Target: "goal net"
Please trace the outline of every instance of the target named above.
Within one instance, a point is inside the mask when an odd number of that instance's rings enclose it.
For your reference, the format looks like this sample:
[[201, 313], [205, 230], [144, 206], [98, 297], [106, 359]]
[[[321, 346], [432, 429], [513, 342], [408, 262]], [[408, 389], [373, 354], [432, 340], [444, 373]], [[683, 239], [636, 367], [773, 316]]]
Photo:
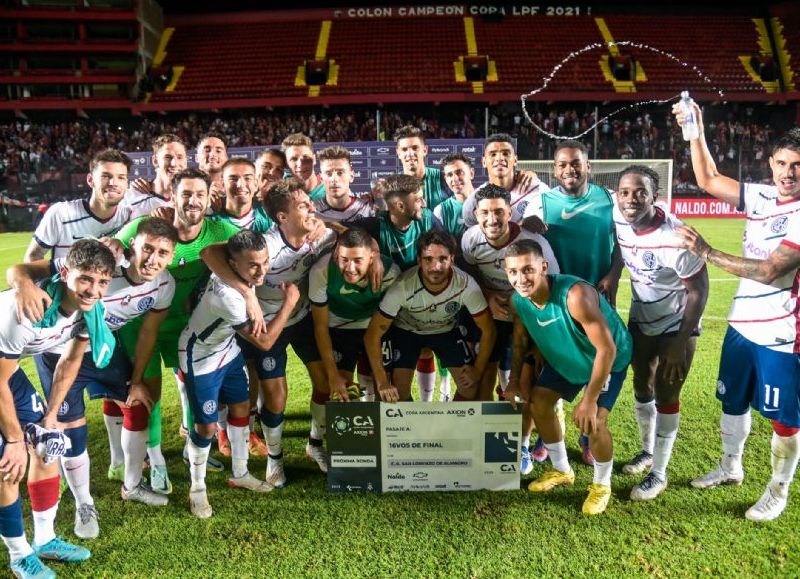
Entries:
[[[630, 165], [644, 165], [654, 170], [659, 175], [658, 201], [671, 208], [673, 164], [673, 159], [637, 159], [633, 160], [618, 159], [614, 160], [592, 160], [590, 180], [613, 192], [617, 187], [621, 172]], [[540, 180], [552, 187], [558, 184], [553, 175], [554, 160], [520, 160], [516, 167], [521, 170], [531, 170], [536, 172]]]

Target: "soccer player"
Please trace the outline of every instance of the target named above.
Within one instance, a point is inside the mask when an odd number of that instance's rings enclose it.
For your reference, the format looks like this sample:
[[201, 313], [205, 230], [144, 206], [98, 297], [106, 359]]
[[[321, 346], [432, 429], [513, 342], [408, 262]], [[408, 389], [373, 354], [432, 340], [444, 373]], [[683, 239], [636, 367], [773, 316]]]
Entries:
[[[172, 261], [167, 268], [176, 282], [175, 293], [166, 318], [160, 329], [154, 351], [142, 378], [153, 396], [154, 404], [149, 423], [148, 454], [151, 468], [150, 479], [152, 490], [168, 495], [172, 489], [161, 447], [161, 412], [160, 408], [161, 382], [161, 360], [166, 368], [178, 369], [178, 339], [198, 298], [198, 294], [205, 286], [210, 271], [200, 256], [201, 250], [210, 244], [227, 240], [238, 232], [238, 227], [223, 221], [211, 221], [205, 217], [210, 201], [209, 191], [210, 179], [205, 173], [195, 169], [186, 169], [174, 175], [172, 186], [174, 193], [174, 215], [172, 223], [178, 232], [178, 241]], [[141, 316], [120, 328], [119, 333], [123, 341], [135, 342], [143, 323]], [[126, 249], [131, 239], [135, 238], [141, 218], [133, 221], [116, 235]], [[180, 377], [178, 377], [179, 392], [181, 393], [185, 424], [193, 423], [188, 416], [188, 406]], [[217, 462], [211, 466], [221, 471], [222, 464]]]
[[260, 234], [268, 231], [274, 224], [272, 220], [266, 213], [262, 205], [254, 203], [255, 195], [258, 189], [258, 183], [255, 164], [244, 157], [234, 157], [227, 160], [221, 168], [221, 186], [224, 192], [224, 205], [211, 216], [211, 220], [221, 220], [231, 223], [240, 229], [248, 229]]
[[222, 135], [215, 133], [209, 133], [201, 138], [197, 146], [195, 154], [195, 160], [200, 170], [208, 174], [212, 181], [210, 192], [212, 196], [220, 194], [226, 190], [223, 184], [223, 167], [228, 160], [227, 145]]
[[[327, 472], [328, 462], [323, 445], [325, 430], [325, 402], [329, 399], [324, 368], [315, 340], [308, 338], [314, 334], [312, 319], [309, 315], [308, 286], [309, 270], [318, 259], [332, 250], [337, 235], [331, 230], [326, 230], [323, 237], [313, 242], [308, 237], [318, 229], [320, 222], [315, 216], [312, 203], [306, 191], [303, 181], [294, 176], [273, 185], [269, 190], [265, 199], [265, 209], [278, 226], [264, 234], [267, 244], [270, 266], [263, 284], [256, 287], [255, 295], [265, 321], [273, 320], [281, 309], [285, 296], [281, 288], [287, 284], [296, 284], [302, 294], [273, 347], [266, 351], [253, 348], [244, 357], [255, 359], [263, 400], [261, 419], [269, 450], [267, 466], [267, 482], [278, 489], [286, 486], [282, 445], [282, 436], [288, 387], [286, 379], [287, 349], [290, 344], [307, 368], [312, 384], [311, 414], [312, 418], [311, 430], [305, 455], [315, 462], [323, 472]], [[225, 256], [224, 247], [218, 244], [203, 251], [203, 257], [215, 273], [251, 303], [255, 302], [249, 288], [231, 268]]]
[[132, 212], [122, 204], [128, 185], [128, 173], [131, 166], [131, 160], [127, 155], [111, 149], [107, 149], [96, 154], [91, 160], [87, 177], [87, 182], [92, 191], [89, 201], [79, 199], [55, 203], [48, 210], [37, 228], [24, 256], [25, 263], [42, 259], [50, 250], [52, 259], [61, 258], [65, 256], [75, 241], [87, 237], [99, 238], [112, 235], [128, 222]]
[[324, 196], [312, 200], [315, 206], [315, 213], [318, 218], [327, 223], [339, 223], [343, 225], [353, 225], [363, 218], [374, 216], [375, 212], [371, 195], [357, 195], [352, 192], [350, 187], [354, 179], [354, 174], [351, 163], [350, 153], [346, 148], [339, 146], [333, 146], [322, 150], [319, 154], [321, 177], [325, 192]]
[[708, 274], [704, 262], [680, 246], [675, 232], [682, 222], [655, 205], [659, 183], [657, 172], [645, 166], [632, 165], [622, 171], [616, 193], [615, 217], [617, 242], [631, 277], [632, 297], [628, 326], [633, 339], [632, 365], [636, 417], [643, 449], [622, 470], [628, 474], [640, 473], [651, 467], [649, 473], [633, 488], [630, 495], [633, 500], [650, 500], [661, 494], [667, 487], [666, 471], [677, 435], [680, 418], [680, 392], [690, 369], [700, 329], [700, 320], [708, 295]]
[[[98, 514], [90, 492], [90, 466], [87, 448], [88, 430], [85, 414], [84, 390], [88, 390], [90, 398], [104, 398], [104, 416], [124, 417], [118, 428], [109, 427], [109, 439], [112, 459], [108, 477], [123, 481], [122, 498], [160, 507], [167, 503], [166, 498], [153, 493], [141, 483], [142, 465], [146, 454], [147, 424], [152, 397], [141, 379], [153, 349], [160, 325], [165, 317], [174, 292], [174, 279], [164, 270], [172, 258], [178, 233], [172, 225], [160, 219], [150, 218], [141, 222], [128, 254], [129, 264], [115, 268], [111, 281], [103, 298], [105, 321], [111, 331], [115, 331], [132, 319], [144, 316], [141, 332], [134, 343], [121, 344], [124, 348], [116, 348], [111, 363], [101, 369], [94, 363], [92, 353], [85, 353], [78, 374], [71, 388], [62, 399], [57, 399], [52, 387], [57, 365], [65, 346], [55, 347], [35, 359], [47, 402], [58, 409], [57, 418], [72, 444], [62, 460], [64, 475], [76, 500], [75, 535], [85, 539], [97, 538], [99, 532]], [[12, 267], [8, 272], [9, 284], [17, 290], [17, 311], [37, 323], [43, 314], [42, 304], [50, 301], [47, 294], [34, 285], [34, 280], [46, 278], [54, 268], [58, 272], [63, 265], [63, 258], [51, 262], [42, 261]]]
[[[774, 143], [769, 160], [774, 185], [741, 183], [719, 173], [705, 140], [701, 109], [695, 104], [693, 108], [701, 135], [690, 142], [693, 167], [698, 186], [718, 198], [746, 212], [747, 218], [743, 247], [743, 259], [723, 254], [694, 239], [696, 235], [688, 229], [686, 233], [687, 245], [708, 261], [742, 277], [729, 314], [729, 326], [723, 343], [717, 386], [717, 398], [722, 401], [721, 431], [723, 451], [720, 467], [692, 481], [693, 487], [704, 489], [726, 484], [740, 484], [743, 480], [742, 453], [751, 426], [750, 405], [772, 422], [774, 432], [771, 445], [773, 476], [762, 496], [744, 515], [750, 520], [765, 521], [777, 518], [786, 507], [789, 487], [800, 455], [798, 436], [800, 426], [797, 321], [797, 280], [796, 265], [798, 221], [800, 209], [800, 131], [795, 127]], [[674, 108], [679, 125], [685, 123], [685, 115]]]
[[[555, 152], [554, 175], [559, 185], [535, 198], [529, 202], [524, 212], [525, 226], [530, 226], [529, 218], [536, 217], [546, 225], [545, 237], [551, 245], [562, 273], [576, 276], [592, 284], [604, 295], [611, 305], [615, 305], [617, 290], [623, 264], [615, 238], [613, 212], [614, 203], [612, 194], [604, 188], [589, 181], [591, 170], [587, 148], [582, 143], [572, 140], [559, 141]], [[582, 459], [587, 465], [594, 463], [586, 434], [582, 433], [579, 439], [582, 450]]]
[[283, 179], [287, 166], [286, 155], [279, 149], [273, 148], [264, 150], [255, 161], [256, 171], [256, 180], [258, 184], [258, 189], [255, 196], [256, 201], [259, 205], [263, 205], [263, 196], [272, 184]]
[[291, 174], [302, 180], [312, 200], [324, 197], [325, 191], [321, 176], [315, 174], [314, 169], [316, 158], [313, 148], [313, 143], [311, 139], [302, 133], [294, 133], [289, 135], [282, 141], [281, 148], [285, 155], [287, 166]]
[[[373, 250], [373, 240], [365, 230], [351, 227], [341, 235], [334, 254], [324, 256], [311, 268], [309, 276], [309, 297], [316, 341], [324, 365], [330, 394], [336, 393], [341, 400], [348, 401], [347, 387], [352, 381], [354, 369], [359, 358], [365, 354], [364, 335], [372, 315], [377, 309], [381, 299], [400, 274], [399, 268], [389, 257], [381, 255]], [[369, 275], [370, 267], [374, 259], [382, 259], [384, 274], [380, 288], [376, 291], [371, 285]], [[359, 376], [360, 385], [365, 387], [364, 376]]]
[[[87, 549], [67, 543], [55, 535], [54, 524], [59, 498], [58, 457], [64, 453], [67, 439], [56, 428], [58, 406], [45, 407], [37, 392], [19, 365], [19, 358], [45, 352], [61, 344], [70, 342], [54, 377], [54, 389], [61, 397], [68, 391], [78, 371], [88, 342], [92, 342], [94, 355], [99, 365], [107, 364], [114, 344], [107, 341], [101, 300], [110, 282], [115, 265], [114, 256], [108, 248], [95, 240], [78, 240], [67, 253], [62, 270], [47, 285], [53, 299], [42, 322], [34, 325], [25, 316], [20, 320], [13, 314], [17, 289], [0, 293], [0, 306], [8, 314], [0, 318], [0, 406], [3, 410], [0, 414], [0, 534], [9, 552], [12, 572], [18, 577], [55, 577], [54, 573], [41, 563], [40, 558], [76, 562], [88, 559], [91, 555]], [[44, 442], [50, 437], [46, 453], [31, 453], [27, 486], [33, 512], [34, 542], [31, 546], [25, 537], [19, 488], [28, 461], [22, 429], [31, 430]]]
[[[572, 412], [573, 423], [588, 435], [595, 457], [593, 482], [582, 509], [585, 514], [594, 515], [604, 512], [611, 495], [610, 483], [613, 465], [613, 442], [606, 420], [620, 392], [631, 357], [632, 339], [619, 315], [593, 286], [572, 275], [548, 275], [548, 264], [538, 243], [529, 239], [512, 243], [506, 250], [505, 266], [509, 281], [515, 290], [512, 300], [515, 313], [511, 378], [504, 395], [515, 406], [516, 395], [531, 402], [534, 419], [554, 467], [529, 485], [530, 492], [545, 492], [562, 485], [572, 485], [575, 475], [568, 462], [564, 434], [557, 418], [556, 403], [562, 398], [572, 401], [582, 390], [584, 394]], [[523, 358], [529, 347], [533, 339], [546, 364], [532, 389], [520, 380]]]
[[[487, 172], [489, 179], [487, 183], [503, 188], [511, 194], [512, 220], [517, 223], [522, 222], [525, 211], [529, 204], [540, 196], [546, 187], [539, 180], [535, 173], [527, 171], [515, 171], [518, 160], [513, 139], [510, 135], [503, 133], [497, 133], [489, 136], [485, 141], [482, 163]], [[476, 224], [474, 198], [466, 202], [463, 212], [466, 226], [470, 227]]]
[[[492, 400], [499, 361], [506, 355], [511, 343], [513, 324], [510, 314], [510, 302], [513, 291], [504, 269], [504, 259], [506, 248], [514, 240], [529, 239], [539, 242], [550, 265], [550, 273], [559, 273], [558, 264], [548, 243], [542, 236], [522, 229], [512, 221], [511, 196], [505, 189], [490, 183], [477, 190], [475, 194], [475, 213], [478, 224], [467, 229], [461, 241], [461, 248], [464, 261], [474, 272], [474, 276], [482, 290], [489, 306], [496, 328], [496, 338], [479, 394], [479, 400]], [[523, 439], [523, 448], [528, 446]]]
[[463, 216], [463, 207], [465, 202], [474, 192], [473, 182], [474, 176], [473, 164], [470, 158], [460, 153], [448, 155], [442, 159], [441, 168], [444, 180], [453, 194], [433, 209], [433, 214], [443, 225], [459, 242], [466, 228]]
[[396, 146], [396, 152], [402, 166], [403, 174], [418, 178], [422, 184], [422, 193], [427, 207], [432, 210], [449, 196], [441, 169], [433, 167], [426, 167], [425, 161], [428, 151], [423, 132], [419, 128], [407, 125], [397, 129], [394, 135]]
[[149, 182], [141, 178], [133, 181], [126, 197], [125, 205], [131, 209], [131, 219], [144, 215], [148, 215], [155, 209], [162, 207], [171, 207], [173, 203], [173, 177], [188, 167], [188, 161], [185, 145], [178, 136], [170, 133], [166, 133], [157, 137], [152, 144], [153, 154], [151, 158], [151, 162], [156, 171], [155, 180]]
[[[457, 249], [455, 239], [445, 231], [430, 231], [423, 234], [418, 241], [417, 257], [418, 265], [408, 270], [390, 287], [370, 321], [364, 339], [375, 382], [376, 391], [384, 402], [412, 401], [410, 392], [414, 369], [423, 348], [429, 348], [435, 352], [454, 378], [457, 390], [454, 400], [475, 400], [494, 345], [495, 327], [485, 299], [475, 280], [466, 273], [453, 265]], [[475, 357], [458, 322], [462, 306], [466, 307], [481, 332], [478, 353]], [[393, 354], [391, 378], [385, 372], [382, 339], [390, 329], [390, 350]]]
[[[179, 356], [194, 420], [188, 443], [191, 476], [190, 509], [195, 516], [203, 519], [212, 516], [212, 509], [208, 501], [205, 480], [207, 459], [213, 435], [216, 428], [218, 403], [228, 405], [227, 430], [231, 444], [232, 476], [228, 481], [228, 486], [264, 493], [274, 489], [268, 482], [258, 480], [247, 471], [250, 406], [249, 384], [244, 360], [236, 336], [247, 340], [262, 350], [271, 350], [301, 295], [293, 284], [285, 284], [278, 288], [284, 296], [281, 306], [267, 325], [265, 331], [257, 336], [248, 331], [251, 326], [244, 296], [213, 274], [180, 339]], [[227, 242], [228, 263], [239, 278], [250, 286], [250, 291], [264, 283], [269, 261], [266, 237], [249, 230], [242, 230]]]

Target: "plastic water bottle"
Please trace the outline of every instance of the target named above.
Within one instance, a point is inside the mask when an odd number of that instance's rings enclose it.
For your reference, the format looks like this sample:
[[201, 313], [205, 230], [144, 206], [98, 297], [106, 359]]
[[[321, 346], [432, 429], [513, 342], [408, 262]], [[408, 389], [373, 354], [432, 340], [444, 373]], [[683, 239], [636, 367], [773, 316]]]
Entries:
[[688, 141], [699, 138], [699, 128], [692, 107], [693, 101], [689, 95], [688, 91], [681, 91], [681, 106], [686, 119], [685, 123], [682, 126], [682, 132], [684, 140]]

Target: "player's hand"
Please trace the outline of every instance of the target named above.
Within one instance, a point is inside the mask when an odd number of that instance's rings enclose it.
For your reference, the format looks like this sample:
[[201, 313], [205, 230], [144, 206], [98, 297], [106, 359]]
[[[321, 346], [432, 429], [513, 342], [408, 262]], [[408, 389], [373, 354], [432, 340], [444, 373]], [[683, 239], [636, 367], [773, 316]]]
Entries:
[[126, 405], [130, 407], [136, 406], [141, 404], [145, 406], [150, 413], [151, 413], [154, 402], [149, 390], [145, 384], [131, 381], [128, 396], [125, 402]]
[[20, 439], [12, 443], [5, 442], [2, 458], [0, 458], [0, 475], [3, 481], [10, 484], [15, 484], [20, 482], [24, 476], [28, 459], [28, 455], [25, 444]]
[[154, 183], [143, 178], [137, 178], [130, 182], [131, 187], [136, 191], [142, 194], [154, 194]]
[[539, 185], [540, 181], [537, 174], [532, 171], [518, 171], [515, 175], [512, 189], [523, 195], [533, 192]]
[[382, 283], [385, 272], [383, 262], [379, 254], [373, 251], [373, 258], [368, 272], [371, 287], [374, 292], [379, 292], [381, 288]]
[[690, 226], [679, 226], [676, 230], [676, 234], [681, 246], [689, 251], [694, 255], [701, 257], [705, 259], [708, 253], [713, 249], [704, 239], [697, 230]]
[[49, 295], [35, 284], [31, 282], [26, 282], [19, 286], [15, 295], [16, 313], [17, 320], [20, 325], [25, 317], [33, 323], [39, 322], [43, 318], [44, 314], [53, 302]]
[[526, 398], [521, 391], [519, 384], [516, 380], [512, 380], [510, 379], [505, 390], [503, 392], [503, 398], [510, 403], [513, 409], [516, 410], [517, 408], [517, 400], [518, 396], [522, 401], [526, 400]]
[[511, 315], [509, 302], [511, 297], [497, 292], [487, 292], [487, 298], [488, 304], [493, 317], [496, 319], [505, 320], [509, 320]]
[[314, 217], [315, 225], [315, 229], [309, 233], [306, 237], [306, 241], [313, 245], [315, 243], [320, 240], [326, 235], [327, 231], [327, 227], [324, 222], [320, 219]]
[[391, 384], [389, 384], [382, 386], [377, 386], [377, 390], [381, 400], [384, 402], [392, 403], [399, 402], [399, 394], [396, 387]]
[[299, 288], [295, 284], [291, 283], [282, 282], [280, 288], [284, 295], [284, 302], [292, 308], [296, 305], [299, 300], [300, 296]]
[[687, 351], [686, 342], [680, 339], [672, 338], [667, 341], [666, 351], [664, 355], [663, 378], [664, 382], [671, 386], [679, 386], [685, 381], [689, 368], [689, 362], [687, 358]]
[[522, 228], [532, 233], [542, 235], [547, 231], [548, 227], [538, 215], [533, 215], [524, 218], [521, 224]]
[[350, 402], [350, 395], [348, 389], [349, 385], [350, 385], [346, 379], [337, 373], [337, 374], [329, 383], [331, 395], [331, 399], [337, 401], [346, 402]]
[[250, 324], [250, 333], [255, 337], [259, 336], [263, 331], [264, 333], [266, 326], [264, 319], [264, 315], [255, 292], [251, 290], [247, 292], [245, 299], [246, 311]]
[[212, 183], [209, 192], [210, 206], [215, 213], [219, 213], [225, 206], [225, 192], [223, 187], [216, 183]]
[[613, 308], [616, 308], [616, 299], [618, 288], [619, 280], [613, 273], [609, 273], [598, 282], [597, 287], [598, 292], [602, 294]]
[[162, 206], [156, 208], [151, 211], [150, 216], [162, 219], [171, 223], [174, 221], [175, 211], [173, 207], [166, 206]]
[[584, 433], [589, 435], [595, 432], [597, 423], [597, 419], [598, 407], [597, 403], [590, 400], [584, 395], [579, 403], [575, 407], [572, 414], [573, 423]]
[[121, 241], [115, 238], [111, 237], [103, 237], [98, 240], [104, 245], [109, 248], [114, 256], [116, 263], [120, 264], [125, 260], [126, 262], [124, 253], [125, 249]]
[[[694, 117], [699, 129], [699, 133], [702, 137], [704, 133], [704, 129], [702, 116], [702, 112], [699, 106], [696, 102], [692, 101], [691, 107], [694, 115]], [[686, 115], [684, 114], [683, 107], [679, 101], [672, 106], [672, 112], [676, 119], [677, 124], [682, 127], [686, 121]]]

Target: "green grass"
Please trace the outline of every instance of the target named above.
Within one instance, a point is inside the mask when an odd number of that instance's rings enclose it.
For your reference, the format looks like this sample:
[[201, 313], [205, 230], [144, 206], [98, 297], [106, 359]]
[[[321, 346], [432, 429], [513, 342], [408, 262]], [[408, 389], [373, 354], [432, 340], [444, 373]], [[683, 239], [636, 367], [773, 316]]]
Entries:
[[[743, 486], [696, 492], [688, 481], [716, 465], [721, 449], [718, 431], [720, 407], [713, 394], [726, 316], [736, 285], [729, 275], [712, 268], [711, 294], [695, 361], [684, 391], [681, 428], [670, 469], [670, 487], [664, 495], [646, 504], [630, 502], [627, 494], [640, 477], [614, 473], [612, 502], [604, 516], [588, 519], [579, 512], [593, 470], [579, 463], [576, 428], [568, 428], [567, 442], [577, 475], [575, 486], [537, 497], [523, 491], [339, 496], [326, 493], [324, 477], [302, 455], [309, 424], [309, 382], [299, 361], [291, 359], [285, 449], [289, 487], [258, 497], [226, 488], [224, 474], [208, 473], [209, 496], [215, 512], [209, 521], [197, 521], [188, 511], [188, 471], [181, 459], [182, 440], [178, 438], [179, 406], [172, 376], [165, 373], [164, 445], [174, 486], [169, 507], [159, 510], [120, 501], [118, 484], [105, 480], [108, 454], [99, 403], [90, 404], [90, 453], [92, 457], [93, 492], [101, 517], [101, 537], [89, 544], [93, 559], [79, 566], [53, 565], [62, 576], [190, 577], [195, 576], [347, 576], [446, 576], [469, 577], [526, 576], [696, 576], [700, 575], [793, 576], [800, 574], [800, 498], [795, 487], [786, 512], [777, 522], [757, 525], [742, 518], [746, 509], [759, 498], [769, 478], [769, 425], [756, 416], [745, 459], [746, 479]], [[618, 466], [639, 450], [630, 377], [610, 420]], [[742, 222], [733, 220], [695, 220], [695, 224], [716, 247], [739, 254]], [[30, 234], [0, 235], [0, 266], [21, 259]], [[56, 529], [71, 541], [74, 506], [68, 492], [62, 502]], [[623, 309], [629, 303], [630, 288], [623, 282], [618, 302]], [[263, 476], [264, 460], [254, 460], [250, 470]], [[529, 479], [539, 475], [545, 467], [537, 466]], [[33, 372], [31, 363], [23, 362], [26, 371]]]

